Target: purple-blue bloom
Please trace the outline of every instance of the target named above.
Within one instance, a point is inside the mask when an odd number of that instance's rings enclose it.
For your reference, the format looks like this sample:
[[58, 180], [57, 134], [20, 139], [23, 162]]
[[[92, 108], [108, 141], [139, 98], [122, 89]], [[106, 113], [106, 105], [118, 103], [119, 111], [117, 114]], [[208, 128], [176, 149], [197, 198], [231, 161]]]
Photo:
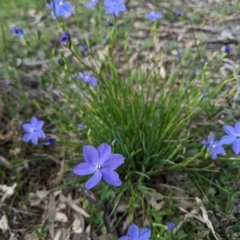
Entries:
[[35, 116], [33, 116], [30, 121], [30, 123], [26, 123], [22, 125], [23, 130], [26, 132], [23, 137], [22, 140], [25, 142], [29, 142], [31, 139], [31, 141], [34, 145], [38, 145], [38, 139], [41, 138], [45, 138], [46, 136], [42, 129], [43, 125], [44, 125], [44, 121], [39, 120], [39, 122]]
[[5, 87], [8, 87], [12, 85], [13, 84], [9, 81], [7, 81], [4, 83]]
[[152, 12], [150, 12], [144, 16], [146, 17], [144, 18], [147, 18], [151, 20], [152, 21], [157, 21], [155, 20], [159, 19], [163, 17], [162, 13], [158, 12], [150, 11]]
[[224, 148], [222, 146], [222, 141], [216, 141], [215, 139], [215, 135], [210, 135], [208, 139], [209, 140], [205, 140], [201, 141], [201, 142], [207, 149], [210, 153], [213, 160], [215, 160], [216, 159], [218, 154], [224, 154], [225, 152]]
[[78, 73], [80, 78], [86, 83], [91, 84], [89, 85], [96, 86], [97, 84], [97, 78], [93, 77], [89, 72], [82, 73], [80, 72]]
[[114, 25], [114, 23], [109, 20], [107, 20], [107, 22], [108, 26], [113, 27]]
[[114, 16], [115, 17], [117, 17], [119, 13], [119, 12], [123, 12], [126, 11], [126, 5], [124, 4], [124, 0], [104, 0], [104, 4], [106, 8], [105, 11], [106, 14], [110, 14]]
[[117, 138], [116, 140], [115, 138], [112, 142], [112, 145], [116, 145], [118, 142]]
[[86, 4], [86, 7], [90, 9], [94, 8], [96, 4], [97, 4], [99, 0], [91, 0], [90, 2]]
[[222, 144], [224, 144], [228, 145], [233, 144], [232, 147], [233, 151], [237, 156], [240, 152], [240, 122], [237, 122], [234, 126], [234, 127], [228, 125], [224, 125], [223, 128], [224, 130], [228, 135], [223, 136], [221, 139]]
[[90, 189], [97, 185], [101, 180], [102, 178], [109, 184], [117, 187], [121, 185], [122, 183], [117, 172], [115, 171], [118, 167], [124, 163], [124, 157], [120, 154], [113, 154], [111, 151], [111, 146], [103, 142], [97, 149], [92, 146], [88, 145], [83, 147], [83, 156], [86, 163], [81, 163], [75, 166], [73, 170], [74, 174], [82, 176], [85, 175], [94, 174], [86, 183], [85, 188]]
[[65, 44], [69, 42], [71, 38], [70, 34], [68, 32], [64, 32], [62, 36], [59, 38], [61, 39], [59, 39], [61, 43]]
[[230, 53], [231, 49], [231, 47], [229, 46], [225, 46], [224, 52], [228, 54]]
[[85, 125], [83, 124], [78, 124], [78, 128], [83, 129], [85, 129]]
[[173, 230], [175, 228], [175, 224], [173, 222], [169, 222], [165, 225], [169, 228], [167, 229]]
[[46, 4], [46, 7], [50, 8], [52, 10], [51, 15], [52, 19], [56, 20], [56, 17], [61, 17], [65, 19], [71, 15], [71, 14], [75, 14], [75, 12], [70, 2], [64, 2], [61, 0], [54, 0]]
[[192, 69], [189, 73], [190, 77], [195, 77], [196, 75], [195, 71], [193, 70]]
[[106, 79], [111, 80], [111, 76], [108, 74], [105, 75]]
[[83, 45], [81, 48], [82, 52], [87, 52], [89, 49], [87, 45]]
[[23, 36], [24, 34], [23, 30], [19, 28], [13, 27], [12, 29], [12, 33], [19, 36]]
[[183, 15], [183, 13], [179, 10], [178, 9], [176, 13], [177, 17], [182, 17]]
[[145, 228], [140, 231], [138, 227], [134, 224], [131, 224], [128, 230], [127, 235], [128, 236], [123, 236], [118, 239], [121, 240], [149, 240], [151, 235], [151, 230], [149, 228]]
[[48, 136], [44, 144], [45, 146], [49, 146], [50, 145], [56, 141], [56, 137], [50, 136], [49, 138]]
[[18, 95], [18, 91], [17, 90], [13, 90], [12, 93], [14, 97], [17, 97]]

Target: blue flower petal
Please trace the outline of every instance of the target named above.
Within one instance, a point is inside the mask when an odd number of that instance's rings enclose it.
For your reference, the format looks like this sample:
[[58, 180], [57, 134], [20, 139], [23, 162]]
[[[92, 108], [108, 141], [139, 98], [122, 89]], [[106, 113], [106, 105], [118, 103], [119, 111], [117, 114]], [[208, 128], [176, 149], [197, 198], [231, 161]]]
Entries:
[[139, 235], [139, 229], [135, 224], [131, 224], [128, 230], [128, 234], [130, 239], [135, 239], [133, 240], [138, 239]]
[[215, 148], [215, 152], [218, 154], [224, 154], [225, 152], [224, 148], [221, 146], [216, 146]]
[[79, 163], [81, 164], [76, 165], [73, 170], [73, 172], [74, 174], [82, 176], [92, 174], [97, 170], [95, 165], [93, 164], [83, 163]]
[[86, 7], [90, 9], [94, 8], [96, 4], [97, 4], [99, 0], [91, 0], [90, 2], [86, 4]]
[[235, 127], [236, 132], [239, 134], [240, 132], [240, 122], [237, 122], [234, 127]]
[[35, 130], [36, 129], [37, 130], [41, 130], [44, 124], [44, 121], [40, 121], [42, 120], [38, 121], [37, 122]]
[[240, 140], [238, 139], [233, 142], [233, 146], [232, 149], [233, 147], [233, 151], [237, 156], [240, 152]]
[[70, 2], [66, 2], [61, 5], [59, 6], [63, 6], [61, 7], [67, 12], [73, 14], [75, 14], [75, 12]]
[[30, 122], [33, 128], [34, 127], [36, 129], [38, 122], [35, 116], [33, 116], [30, 121]]
[[111, 171], [115, 170], [121, 165], [124, 163], [124, 157], [120, 154], [111, 154], [108, 158], [104, 159], [106, 160], [103, 165], [103, 168], [108, 170]]
[[222, 144], [229, 145], [233, 143], [236, 139], [236, 137], [234, 136], [226, 135], [222, 137], [220, 141], [221, 141]]
[[103, 169], [101, 169], [103, 175], [103, 179], [109, 184], [117, 187], [121, 185], [122, 183], [122, 182], [119, 177], [118, 173], [114, 171], [110, 171]]
[[88, 82], [90, 85], [95, 86], [97, 85], [97, 80], [98, 82], [97, 78], [93, 77], [91, 77]]
[[56, 15], [54, 11], [51, 11], [51, 15], [50, 13], [52, 19], [55, 20], [56, 20]]
[[38, 138], [37, 134], [34, 134], [32, 137], [31, 141], [34, 145], [38, 145]]
[[27, 123], [26, 123], [22, 125], [22, 127], [24, 131], [29, 133], [33, 132], [34, 129], [33, 128], [31, 124]]
[[224, 131], [229, 135], [232, 136], [236, 136], [237, 134], [236, 130], [231, 126], [227, 125], [223, 126]]
[[87, 181], [85, 187], [87, 188], [85, 189], [90, 189], [94, 187], [101, 181], [102, 177], [102, 172], [99, 170], [97, 170], [93, 176]]
[[150, 238], [151, 234], [151, 230], [147, 228], [143, 229], [140, 231], [140, 232], [138, 240], [148, 240]]
[[99, 162], [102, 166], [111, 154], [111, 146], [105, 143], [102, 143], [98, 148], [97, 150], [99, 155]]
[[33, 132], [29, 133], [25, 133], [22, 139], [24, 142], [29, 142], [32, 138], [34, 134]]
[[44, 138], [42, 139], [46, 138], [46, 137], [45, 133], [41, 130], [38, 131], [34, 133], [36, 134], [38, 138]]
[[83, 153], [84, 159], [87, 163], [92, 164], [99, 163], [99, 156], [98, 152], [93, 146], [87, 145], [83, 147]]

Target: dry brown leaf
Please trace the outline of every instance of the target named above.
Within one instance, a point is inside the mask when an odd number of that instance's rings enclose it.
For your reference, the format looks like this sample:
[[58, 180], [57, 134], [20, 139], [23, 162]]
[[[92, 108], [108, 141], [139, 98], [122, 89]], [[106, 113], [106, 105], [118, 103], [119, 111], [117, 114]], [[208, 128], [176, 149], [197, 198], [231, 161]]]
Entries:
[[122, 231], [123, 234], [129, 226], [129, 224], [133, 222], [133, 213], [131, 213], [129, 214], [128, 215], [126, 219], [126, 221], [124, 221]]
[[5, 215], [3, 215], [0, 220], [0, 230], [1, 228], [3, 233], [4, 233], [9, 229], [7, 216]]
[[63, 202], [67, 203], [72, 209], [86, 217], [90, 217], [91, 216], [87, 213], [81, 208], [71, 200], [70, 200], [67, 198], [62, 194], [60, 196], [60, 201]]
[[159, 203], [157, 203], [156, 199], [153, 197], [151, 197], [149, 201], [150, 205], [156, 210], [158, 211], [161, 210], [165, 203], [166, 202], [162, 201]]
[[74, 219], [75, 219], [72, 225], [72, 229], [75, 234], [79, 235], [83, 233], [85, 228], [85, 222], [81, 214], [75, 213], [74, 214]]
[[55, 217], [55, 221], [59, 222], [63, 222], [64, 223], [68, 222], [68, 218], [67, 218], [66, 214], [65, 214], [61, 212], [57, 212]]
[[2, 165], [5, 165], [7, 167], [11, 167], [11, 165], [9, 161], [7, 159], [0, 155], [0, 162], [4, 164]]
[[8, 198], [13, 195], [15, 189], [17, 185], [15, 182], [11, 187], [6, 185], [0, 185], [0, 192], [1, 190], [0, 194], [3, 195], [1, 199], [2, 204], [7, 198]]
[[21, 153], [21, 148], [17, 147], [13, 149], [10, 149], [10, 155], [17, 156]]
[[138, 56], [138, 52], [136, 52], [130, 57], [129, 62], [130, 69], [131, 68], [133, 68], [133, 66]]
[[54, 240], [59, 240], [61, 236], [62, 232], [62, 231], [63, 230], [59, 229], [54, 237]]
[[49, 193], [49, 192], [45, 190], [40, 190], [42, 191], [38, 191], [35, 193], [31, 193], [29, 194], [29, 198], [30, 206], [35, 206], [39, 205], [41, 201], [45, 198], [46, 198]]
[[0, 133], [0, 145], [4, 145], [6, 143], [11, 139], [12, 133], [11, 131], [10, 133], [6, 134], [5, 135]]
[[31, 233], [26, 233], [24, 236], [24, 240], [34, 240], [38, 239], [38, 237], [36, 233], [37, 232], [33, 232]]
[[51, 238], [53, 239], [55, 234], [54, 233], [54, 223], [56, 212], [56, 204], [55, 199], [52, 193], [50, 193], [49, 197], [48, 212], [48, 216], [49, 230]]
[[161, 65], [160, 70], [160, 75], [162, 79], [165, 79], [166, 77], [166, 71], [163, 65], [162, 67]]

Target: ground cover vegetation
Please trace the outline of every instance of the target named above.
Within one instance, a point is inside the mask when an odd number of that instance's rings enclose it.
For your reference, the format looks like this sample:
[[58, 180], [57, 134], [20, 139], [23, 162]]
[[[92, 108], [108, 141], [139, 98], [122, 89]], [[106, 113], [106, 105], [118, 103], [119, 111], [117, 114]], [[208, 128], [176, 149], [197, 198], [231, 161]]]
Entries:
[[3, 3], [0, 11], [1, 25], [0, 62], [1, 66], [0, 91], [0, 239], [50, 239], [137, 240], [224, 239], [240, 239], [239, 208], [239, 163], [240, 145], [239, 92], [240, 84], [238, 55], [240, 36], [237, 28], [228, 28], [234, 20], [236, 9], [240, 10], [240, 5], [236, 2], [220, 4], [216, 1], [206, 1], [208, 15], [205, 11], [200, 11], [202, 3], [182, 1], [125, 1], [121, 0], [63, 1], [10, 1]]

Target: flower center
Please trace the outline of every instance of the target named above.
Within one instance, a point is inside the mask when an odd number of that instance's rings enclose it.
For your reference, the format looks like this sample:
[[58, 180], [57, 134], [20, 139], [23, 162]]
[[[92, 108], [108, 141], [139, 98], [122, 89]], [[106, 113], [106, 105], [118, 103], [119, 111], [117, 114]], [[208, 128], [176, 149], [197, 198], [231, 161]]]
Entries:
[[239, 139], [240, 137], [240, 133], [239, 133], [236, 135], [237, 139]]
[[36, 130], [36, 129], [32, 127], [32, 128], [29, 129], [29, 132], [35, 132]]
[[95, 163], [95, 165], [97, 169], [101, 169], [102, 167], [99, 163]]

